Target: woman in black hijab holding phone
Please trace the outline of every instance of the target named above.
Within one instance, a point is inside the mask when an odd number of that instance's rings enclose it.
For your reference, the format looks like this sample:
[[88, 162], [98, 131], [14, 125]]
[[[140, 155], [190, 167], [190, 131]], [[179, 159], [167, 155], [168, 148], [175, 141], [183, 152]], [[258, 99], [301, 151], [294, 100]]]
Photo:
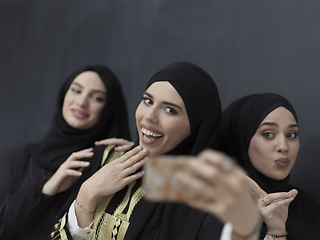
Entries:
[[[219, 213], [212, 211], [204, 212], [183, 204], [164, 202], [157, 203], [145, 201], [140, 178], [145, 174], [141, 168], [150, 157], [166, 154], [175, 155], [196, 155], [204, 149], [215, 145], [217, 129], [221, 113], [221, 106], [217, 88], [212, 78], [202, 69], [195, 64], [184, 62], [178, 62], [166, 66], [153, 76], [149, 82], [141, 102], [136, 111], [136, 123], [139, 136], [136, 147], [122, 155], [113, 151], [111, 146], [96, 149], [89, 168], [85, 170], [79, 192], [75, 190], [62, 212], [63, 216], [55, 226], [50, 239], [115, 239], [119, 240], [128, 239], [220, 239], [223, 224], [211, 214]], [[250, 226], [240, 233], [247, 235], [251, 234], [258, 221], [258, 212], [244, 183], [239, 193], [249, 198], [241, 207], [247, 211], [240, 221], [234, 223], [235, 229], [239, 230], [238, 226], [245, 222]], [[213, 152], [205, 153], [222, 165], [230, 165], [230, 161], [227, 156]], [[227, 167], [228, 171], [238, 172], [236, 165], [231, 169]], [[229, 220], [230, 216], [224, 218], [217, 214], [220, 219]], [[236, 201], [231, 205], [239, 207]], [[215, 189], [215, 184], [210, 186]]]
[[[61, 87], [58, 96], [57, 106], [52, 123], [51, 129], [43, 140], [35, 144], [29, 144], [18, 151], [10, 160], [11, 164], [5, 181], [1, 182], [0, 193], [0, 239], [44, 239], [51, 227], [59, 210], [70, 193], [67, 189], [81, 176], [81, 171], [91, 163], [82, 160], [92, 157], [92, 148], [97, 140], [114, 137], [130, 139], [127, 118], [126, 105], [118, 79], [108, 68], [101, 65], [89, 65], [76, 71], [68, 77]], [[33, 226], [37, 226], [36, 231]]]
[[[320, 239], [320, 204], [310, 196], [298, 188], [298, 195], [296, 188], [289, 184], [290, 175], [289, 174], [295, 162], [300, 146], [298, 121], [296, 113], [290, 102], [285, 98], [277, 94], [269, 93], [265, 94], [254, 94], [239, 99], [232, 103], [223, 113], [221, 124], [221, 138], [224, 151], [235, 159], [248, 173], [249, 177], [253, 179], [258, 185], [261, 194], [257, 198], [258, 202], [265, 224], [261, 231], [261, 240], [267, 234], [267, 239], [273, 239], [271, 235], [286, 235], [289, 240], [300, 239]], [[279, 214], [269, 217], [268, 210], [281, 201], [287, 201], [284, 208], [278, 210]], [[285, 239], [285, 237], [279, 237], [276, 239]]]

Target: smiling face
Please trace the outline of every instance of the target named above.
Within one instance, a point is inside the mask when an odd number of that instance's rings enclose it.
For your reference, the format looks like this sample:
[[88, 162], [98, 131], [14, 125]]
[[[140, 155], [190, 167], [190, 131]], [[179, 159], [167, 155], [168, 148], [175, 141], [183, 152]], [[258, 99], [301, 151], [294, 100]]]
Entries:
[[100, 77], [96, 72], [90, 71], [85, 71], [80, 74], [74, 79], [69, 88], [65, 96], [63, 104], [62, 113], [65, 120], [70, 126], [79, 129], [88, 129], [96, 125], [99, 119], [102, 110], [105, 104], [106, 100], [106, 95], [107, 91], [105, 86]]
[[174, 148], [184, 140], [190, 133], [190, 125], [186, 109], [183, 100], [173, 86], [167, 81], [155, 82], [149, 87], [143, 95], [143, 99], [136, 110], [136, 122], [139, 135], [140, 144], [144, 149], [148, 149], [149, 153], [148, 156], [157, 156], [168, 152]]
[[272, 179], [281, 180], [287, 177], [291, 170], [295, 162], [300, 146], [297, 123], [292, 113], [283, 107], [279, 107], [267, 115], [266, 117], [261, 123], [255, 134], [252, 138], [249, 147], [248, 154], [253, 165], [259, 172]]

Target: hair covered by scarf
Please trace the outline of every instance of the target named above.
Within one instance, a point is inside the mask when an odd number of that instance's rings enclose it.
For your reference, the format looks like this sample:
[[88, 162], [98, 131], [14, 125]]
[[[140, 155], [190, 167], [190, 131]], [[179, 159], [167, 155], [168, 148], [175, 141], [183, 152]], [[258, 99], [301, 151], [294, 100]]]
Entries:
[[248, 154], [249, 145], [251, 140], [261, 123], [270, 112], [281, 106], [289, 110], [293, 115], [297, 121], [296, 113], [293, 107], [287, 99], [277, 94], [271, 93], [267, 93], [263, 94], [254, 94], [239, 99], [234, 102], [225, 110], [223, 112], [221, 124], [221, 139], [224, 151], [228, 154], [235, 158], [239, 165], [245, 168], [251, 178], [253, 178], [266, 192], [287, 191], [287, 186], [289, 181], [289, 177], [280, 181], [268, 178], [255, 169], [252, 164]]
[[168, 81], [176, 90], [181, 97], [185, 105], [189, 120], [191, 132], [189, 136], [175, 148], [167, 154], [190, 154], [195, 155], [205, 148], [215, 148], [218, 126], [221, 115], [221, 105], [217, 87], [214, 81], [208, 73], [198, 66], [192, 63], [186, 62], [175, 62], [163, 68], [154, 75], [149, 81], [147, 85], [147, 88], [155, 82], [162, 81]]
[[[58, 95], [57, 108], [53, 120], [51, 128], [43, 141], [39, 144], [35, 146], [35, 160], [44, 168], [51, 171], [55, 171], [69, 156], [73, 152], [94, 146], [94, 141], [101, 140], [107, 138], [114, 137], [130, 139], [130, 134], [127, 121], [127, 111], [125, 99], [122, 93], [121, 86], [117, 78], [110, 69], [101, 65], [91, 65], [78, 69], [67, 78], [61, 87]], [[101, 112], [99, 120], [97, 124], [91, 128], [83, 130], [71, 127], [65, 120], [62, 114], [62, 109], [65, 95], [74, 79], [81, 73], [87, 71], [92, 71], [97, 73], [106, 87], [107, 93], [106, 102], [104, 107]]]
[[[248, 173], [250, 177], [258, 183], [260, 187], [268, 193], [281, 192], [287, 192], [294, 188], [289, 183], [289, 176], [282, 180], [278, 180], [272, 179], [264, 175], [254, 168], [249, 157], [248, 152], [249, 145], [251, 140], [261, 123], [269, 113], [279, 107], [283, 107], [290, 111], [298, 123], [296, 112], [288, 100], [277, 94], [268, 93], [264, 94], [256, 94], [244, 97], [233, 102], [227, 109], [223, 111], [221, 123], [221, 139], [224, 151], [235, 159]], [[306, 239], [319, 239], [319, 231], [315, 226], [320, 225], [320, 206], [313, 197], [298, 189], [298, 194], [294, 200], [290, 203], [289, 208], [288, 218], [286, 222], [286, 229], [288, 233], [287, 238], [291, 240]], [[261, 230], [260, 238], [263, 239], [267, 230], [265, 224]]]

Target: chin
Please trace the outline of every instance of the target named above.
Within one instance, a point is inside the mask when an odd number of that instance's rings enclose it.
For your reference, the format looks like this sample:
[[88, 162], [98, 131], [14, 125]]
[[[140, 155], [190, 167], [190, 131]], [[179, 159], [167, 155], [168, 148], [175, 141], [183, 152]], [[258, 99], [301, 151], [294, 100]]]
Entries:
[[142, 146], [143, 149], [147, 149], [148, 151], [148, 152], [147, 156], [150, 157], [154, 157], [158, 155], [156, 152], [142, 145], [139, 146]]
[[279, 180], [279, 181], [284, 179], [288, 176], [290, 172], [288, 173], [284, 173], [276, 174], [276, 175], [272, 177], [272, 179]]

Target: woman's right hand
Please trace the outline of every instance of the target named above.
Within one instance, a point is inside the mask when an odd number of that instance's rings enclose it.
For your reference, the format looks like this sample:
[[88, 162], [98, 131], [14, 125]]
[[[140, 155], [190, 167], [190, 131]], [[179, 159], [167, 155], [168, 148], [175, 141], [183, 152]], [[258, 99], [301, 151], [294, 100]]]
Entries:
[[76, 180], [81, 176], [84, 168], [90, 166], [90, 163], [86, 161], [80, 161], [80, 159], [89, 158], [93, 156], [92, 148], [88, 148], [90, 149], [86, 149], [76, 152], [72, 153], [69, 157], [58, 169], [54, 174], [44, 185], [42, 189], [42, 193], [48, 196], [52, 196], [58, 193], [66, 190], [73, 185]]
[[[104, 196], [108, 196], [117, 192], [124, 188], [128, 184], [140, 178], [144, 175], [144, 171], [135, 172], [146, 163], [148, 159], [147, 157], [148, 151], [143, 149], [139, 146], [128, 152], [119, 158], [112, 161], [104, 166], [82, 184], [78, 194], [77, 199], [81, 204], [84, 209], [89, 212], [94, 212], [96, 208], [96, 204], [98, 199]], [[85, 227], [89, 225], [93, 217], [76, 207], [75, 210], [78, 221], [79, 227]]]
[[188, 162], [189, 172], [177, 172], [174, 177], [178, 184], [188, 192], [194, 193], [195, 197], [186, 198], [182, 201], [190, 206], [214, 215], [224, 222], [229, 222], [233, 224], [233, 233], [240, 238], [246, 238], [254, 234], [260, 219], [260, 215], [250, 193], [248, 183], [242, 169], [234, 164], [228, 156], [220, 152], [212, 150], [205, 150], [196, 157]]
[[[268, 194], [263, 190], [260, 187], [254, 180], [249, 177], [247, 177], [250, 187], [250, 191], [252, 196], [255, 201], [269, 232], [273, 234], [283, 235], [286, 231], [286, 221], [288, 217], [288, 211], [289, 205], [294, 199], [297, 196], [298, 192], [295, 188], [288, 192], [280, 192]], [[269, 234], [266, 239], [273, 239]]]

